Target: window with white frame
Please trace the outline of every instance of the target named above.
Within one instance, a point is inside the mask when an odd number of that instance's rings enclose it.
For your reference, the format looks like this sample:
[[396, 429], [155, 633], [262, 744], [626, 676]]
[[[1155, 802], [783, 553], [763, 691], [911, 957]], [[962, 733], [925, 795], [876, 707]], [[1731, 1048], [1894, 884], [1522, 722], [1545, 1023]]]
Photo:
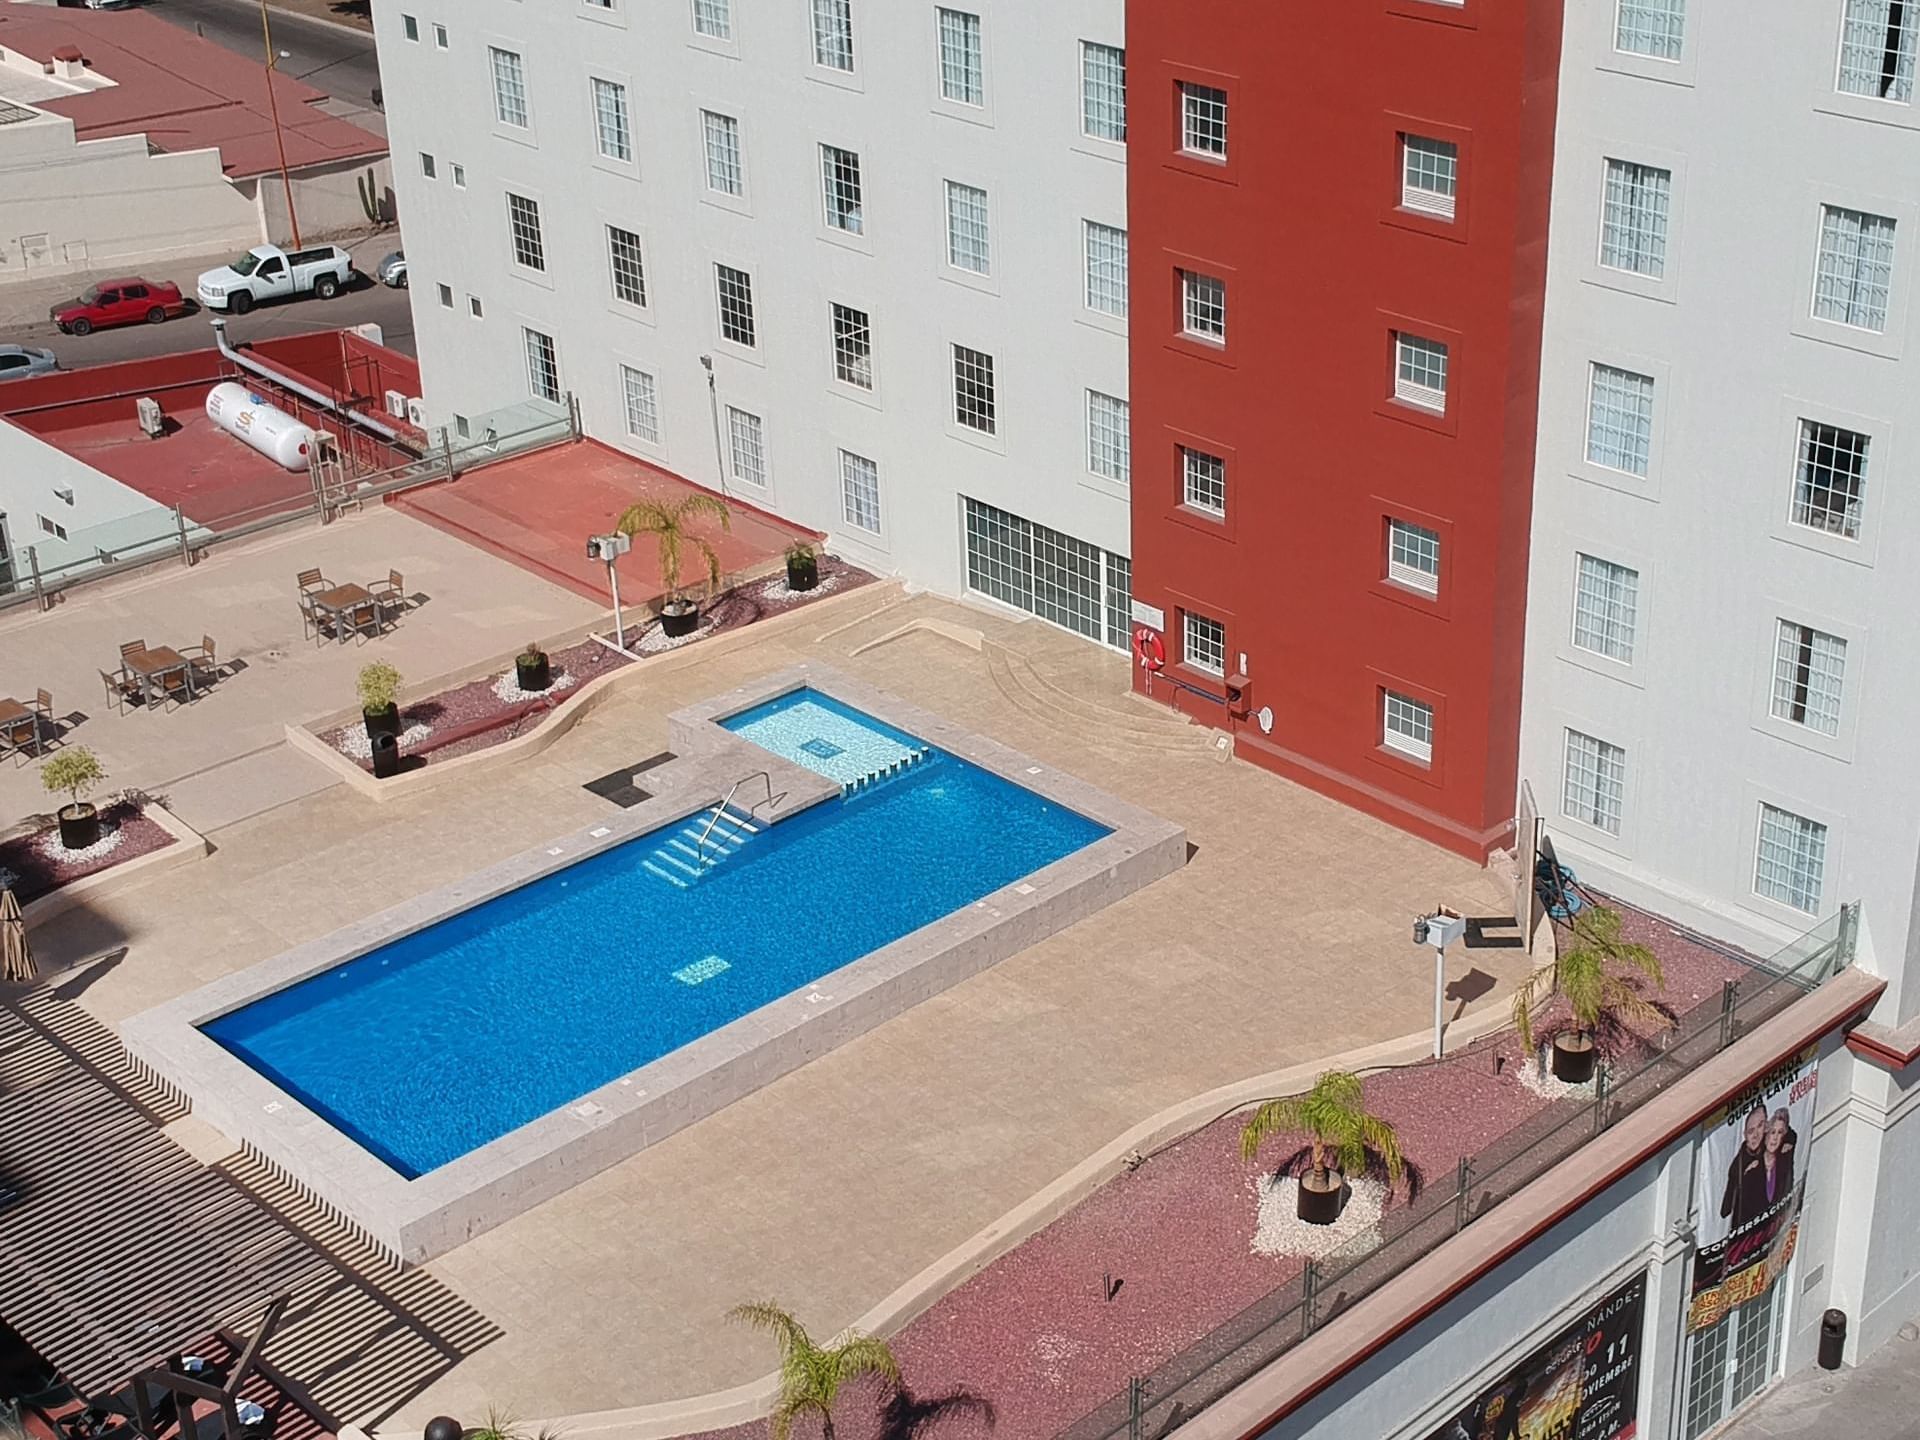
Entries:
[[1401, 133], [1402, 182], [1401, 207], [1407, 210], [1452, 220], [1456, 213], [1458, 170], [1458, 148], [1456, 144], [1409, 133]]
[[420, 152], [419, 157], [421, 171], [424, 177], [430, 179], [437, 179], [437, 166], [435, 158], [430, 152]]
[[442, 50], [450, 49], [450, 39], [447, 27], [440, 23], [435, 23], [432, 28], [436, 47]]
[[1446, 344], [1404, 332], [1396, 332], [1394, 398], [1400, 402], [1436, 412], [1446, 410], [1449, 351]]
[[756, 346], [756, 335], [751, 276], [748, 272], [725, 264], [715, 265], [721, 337], [725, 340], [747, 347]]
[[1087, 394], [1088, 458], [1089, 470], [1095, 475], [1125, 484], [1130, 482], [1130, 401], [1089, 389]]
[[1086, 219], [1084, 223], [1085, 281], [1086, 306], [1091, 310], [1123, 319], [1128, 315], [1129, 295], [1128, 239], [1126, 230]]
[[826, 224], [831, 228], [857, 235], [863, 233], [862, 186], [860, 158], [856, 152], [836, 146], [821, 144], [820, 152]]
[[1616, 836], [1621, 832], [1627, 756], [1624, 748], [1568, 728], [1565, 732], [1562, 814]]
[[967, 496], [964, 515], [968, 588], [1115, 649], [1127, 649], [1131, 638], [1131, 564], [1127, 558]]
[[1190, 82], [1181, 82], [1179, 86], [1181, 104], [1182, 148], [1186, 153], [1224, 160], [1227, 155], [1228, 133], [1228, 95], [1226, 90]]
[[1886, 331], [1894, 258], [1895, 220], [1831, 205], [1823, 206], [1812, 310], [1816, 318], [1874, 332]]
[[1916, 41], [1920, 36], [1920, 17], [1913, 0], [1846, 0], [1839, 60], [1838, 89], [1844, 93], [1910, 104], [1913, 100], [1916, 64]]
[[1809, 913], [1818, 912], [1823, 886], [1827, 836], [1827, 826], [1762, 802], [1760, 812], [1754, 889], [1762, 896]]
[[842, 449], [840, 455], [844, 521], [855, 528], [875, 534], [881, 533], [881, 503], [877, 464], [870, 459]]
[[418, 22], [415, 16], [403, 14], [402, 18], [404, 38], [409, 41], [415, 42], [419, 40]]
[[981, 275], [989, 274], [991, 267], [988, 198], [985, 189], [949, 180], [945, 184], [946, 196], [949, 263], [955, 268]]
[[555, 341], [549, 334], [523, 327], [523, 339], [530, 390], [535, 397], [557, 403], [561, 398], [560, 378]]
[[1671, 172], [1660, 167], [1609, 158], [1606, 163], [1599, 259], [1601, 266], [1657, 279], [1664, 275], [1667, 246]]
[[1574, 646], [1622, 663], [1632, 664], [1636, 634], [1639, 573], [1629, 567], [1585, 554], [1577, 555], [1573, 637]]
[[1226, 331], [1226, 307], [1225, 282], [1219, 278], [1183, 269], [1180, 273], [1182, 289], [1182, 329], [1188, 336], [1224, 343]]
[[978, 14], [941, 7], [937, 12], [941, 94], [946, 101], [977, 107], [984, 105], [984, 74], [981, 20]]
[[545, 271], [543, 236], [538, 203], [530, 198], [508, 192], [506, 197], [510, 224], [510, 235], [515, 263], [528, 269], [538, 271]]
[[854, 40], [850, 0], [812, 0], [812, 25], [815, 63], [820, 67], [844, 73], [852, 73], [855, 68]]
[[1382, 727], [1381, 742], [1384, 747], [1423, 763], [1430, 763], [1433, 755], [1434, 733], [1434, 711], [1432, 706], [1413, 698], [1391, 690], [1382, 690]]
[[454, 293], [452, 287], [443, 283], [437, 286], [439, 302], [443, 308], [452, 309], [454, 305]]
[[451, 164], [451, 179], [453, 187], [462, 189], [466, 188], [466, 176], [464, 166], [458, 162]]
[[483, 302], [479, 296], [470, 294], [468, 298], [468, 304], [471, 318], [478, 320], [484, 318]]
[[736, 118], [715, 112], [701, 110], [707, 186], [712, 191], [732, 196], [744, 195], [744, 171], [741, 156], [739, 126]]
[[732, 39], [731, 0], [693, 0], [693, 22], [695, 33], [708, 38], [726, 41]]
[[646, 281], [640, 236], [635, 232], [609, 224], [606, 228], [613, 294], [618, 301], [644, 308], [648, 303]]
[[633, 436], [651, 443], [658, 443], [660, 439], [657, 388], [653, 374], [622, 364], [620, 368], [622, 380], [627, 431]]
[[1803, 726], [1821, 735], [1836, 736], [1839, 732], [1847, 646], [1845, 640], [1800, 623], [1778, 620], [1771, 712], [1776, 718]]
[[870, 318], [868, 312], [834, 302], [831, 306], [831, 319], [834, 371], [837, 380], [863, 390], [871, 390], [873, 386], [873, 368]]
[[625, 85], [594, 76], [591, 81], [596, 123], [596, 139], [598, 152], [602, 157], [625, 163], [633, 158], [627, 92]]
[[1616, 51], [1667, 61], [1678, 61], [1682, 55], [1685, 31], [1686, 0], [1617, 0], [1614, 43]]
[[767, 478], [764, 426], [761, 417], [730, 405], [726, 407], [732, 473], [736, 479], [755, 488], [766, 488]]
[[496, 116], [497, 122], [516, 128], [528, 128], [529, 120], [523, 61], [519, 53], [489, 46]]
[[1081, 95], [1083, 133], [1091, 138], [1119, 143], [1126, 140], [1126, 72], [1125, 49], [1082, 40]]
[[1845, 539], [1858, 540], [1861, 531], [1870, 442], [1868, 435], [1803, 418], [1801, 422], [1795, 488], [1790, 517], [1793, 523]]
[[1226, 651], [1224, 626], [1222, 622], [1193, 611], [1182, 610], [1180, 614], [1181, 626], [1181, 661], [1188, 667], [1213, 676], [1223, 676]]
[[952, 347], [954, 377], [955, 419], [960, 426], [991, 435], [996, 432], [996, 404], [994, 362], [992, 355], [955, 343]]
[[1590, 387], [1586, 455], [1588, 463], [1639, 477], [1649, 474], [1654, 394], [1654, 378], [1596, 362], [1590, 366]]
[[1185, 507], [1218, 518], [1224, 518], [1226, 511], [1226, 463], [1224, 459], [1192, 447], [1179, 446], [1182, 471], [1182, 502]]
[[1441, 538], [1438, 532], [1398, 518], [1388, 520], [1387, 575], [1389, 581], [1429, 595], [1436, 595], [1439, 591]]

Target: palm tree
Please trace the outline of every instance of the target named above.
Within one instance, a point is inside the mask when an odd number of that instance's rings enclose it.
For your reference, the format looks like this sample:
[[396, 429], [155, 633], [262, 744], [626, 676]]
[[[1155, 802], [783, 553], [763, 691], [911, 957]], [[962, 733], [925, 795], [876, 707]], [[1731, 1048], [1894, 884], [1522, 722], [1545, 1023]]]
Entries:
[[[1330, 1183], [1330, 1170], [1348, 1176], [1364, 1172], [1370, 1155], [1377, 1155], [1385, 1165], [1391, 1185], [1399, 1185], [1405, 1164], [1394, 1125], [1366, 1110], [1361, 1079], [1346, 1071], [1324, 1072], [1306, 1094], [1264, 1102], [1241, 1129], [1242, 1158], [1252, 1159], [1266, 1139], [1275, 1134], [1296, 1133], [1308, 1136], [1312, 1162], [1311, 1188], [1319, 1193], [1338, 1192], [1340, 1186]], [[1301, 1186], [1302, 1218], [1308, 1217], [1307, 1183]]]
[[774, 1335], [781, 1351], [779, 1398], [769, 1418], [772, 1440], [787, 1440], [795, 1420], [810, 1411], [820, 1414], [824, 1440], [834, 1440], [833, 1408], [843, 1385], [861, 1374], [876, 1374], [897, 1388], [901, 1378], [897, 1361], [885, 1341], [851, 1331], [837, 1345], [818, 1346], [789, 1311], [770, 1301], [738, 1305], [728, 1312], [728, 1318]]
[[1536, 970], [1514, 994], [1512, 1017], [1525, 1051], [1530, 1056], [1536, 1052], [1535, 1025], [1540, 1011], [1556, 992], [1566, 999], [1577, 1036], [1589, 1047], [1597, 1030], [1608, 1020], [1635, 1020], [1664, 1027], [1676, 1022], [1667, 1011], [1641, 993], [1636, 978], [1650, 980], [1657, 991], [1665, 985], [1659, 958], [1648, 947], [1620, 939], [1621, 915], [1608, 907], [1592, 906], [1581, 911], [1568, 925], [1569, 944], [1562, 948], [1554, 961]]
[[730, 532], [730, 512], [724, 501], [714, 496], [694, 492], [676, 501], [644, 499], [635, 502], [620, 516], [615, 529], [626, 536], [649, 535], [657, 537], [661, 574], [668, 604], [680, 601], [680, 580], [685, 551], [691, 547], [705, 561], [709, 594], [719, 583], [721, 568], [718, 554], [706, 537], [689, 529], [689, 522], [702, 515], [717, 521], [722, 532]]
[[465, 1430], [463, 1440], [559, 1440], [560, 1431], [543, 1426], [530, 1438], [515, 1416], [510, 1412], [489, 1406], [485, 1424]]

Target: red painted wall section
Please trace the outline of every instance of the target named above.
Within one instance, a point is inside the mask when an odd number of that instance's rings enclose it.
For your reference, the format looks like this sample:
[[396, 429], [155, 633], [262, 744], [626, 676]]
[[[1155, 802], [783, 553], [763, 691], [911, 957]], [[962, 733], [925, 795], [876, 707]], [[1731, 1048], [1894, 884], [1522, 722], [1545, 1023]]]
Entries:
[[[1164, 613], [1165, 672], [1135, 668], [1135, 687], [1204, 723], [1234, 731], [1238, 754], [1475, 859], [1505, 841], [1513, 812], [1545, 254], [1562, 0], [1353, 0], [1331, 7], [1275, 7], [1270, 0], [1131, 0], [1128, 11], [1134, 599]], [[1401, 209], [1401, 135], [1452, 142], [1459, 155], [1456, 213], [1450, 221]], [[1435, 414], [1393, 399], [1396, 331], [1447, 345], [1445, 413]], [[1437, 596], [1387, 580], [1387, 526], [1397, 517], [1441, 537]], [[1228, 143], [1224, 162], [1181, 153], [1181, 82], [1226, 91]], [[1384, 691], [1432, 706], [1432, 761], [1423, 764], [1381, 744]], [[1182, 270], [1226, 281], [1225, 343], [1182, 335]], [[1184, 503], [1182, 446], [1226, 460], [1226, 515], [1218, 519]], [[1225, 677], [1183, 663], [1182, 614], [1209, 616], [1226, 627]]]

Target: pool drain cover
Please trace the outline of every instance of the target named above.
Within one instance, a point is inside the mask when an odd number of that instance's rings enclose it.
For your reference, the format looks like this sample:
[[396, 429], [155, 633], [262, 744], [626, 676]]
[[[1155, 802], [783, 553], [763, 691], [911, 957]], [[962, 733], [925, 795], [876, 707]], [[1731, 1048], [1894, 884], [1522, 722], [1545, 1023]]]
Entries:
[[673, 972], [673, 978], [688, 986], [697, 985], [717, 976], [730, 968], [729, 962], [716, 955], [709, 955], [703, 959]]
[[800, 748], [804, 751], [820, 759], [829, 760], [839, 756], [844, 753], [843, 747], [838, 746], [822, 738], [815, 738], [805, 741]]

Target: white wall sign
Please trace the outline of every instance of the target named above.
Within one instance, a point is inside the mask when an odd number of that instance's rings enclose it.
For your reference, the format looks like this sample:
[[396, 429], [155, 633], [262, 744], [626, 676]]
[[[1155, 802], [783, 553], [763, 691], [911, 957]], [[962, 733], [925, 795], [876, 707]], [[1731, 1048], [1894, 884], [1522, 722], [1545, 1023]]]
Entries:
[[1139, 600], [1134, 600], [1131, 604], [1131, 618], [1135, 624], [1144, 625], [1157, 630], [1165, 631], [1165, 616], [1163, 610], [1149, 605]]

